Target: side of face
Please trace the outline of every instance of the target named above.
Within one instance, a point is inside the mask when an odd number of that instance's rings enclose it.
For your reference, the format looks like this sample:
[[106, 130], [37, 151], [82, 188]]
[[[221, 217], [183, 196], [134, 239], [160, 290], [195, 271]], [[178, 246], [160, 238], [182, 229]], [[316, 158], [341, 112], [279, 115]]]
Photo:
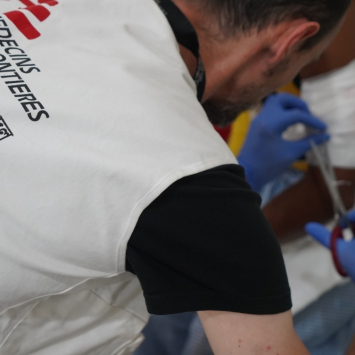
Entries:
[[[273, 47], [271, 51], [266, 50], [260, 43], [260, 55], [255, 57], [255, 60], [250, 60], [242, 69], [238, 68], [233, 72], [233, 67], [230, 68], [231, 74], [226, 82], [220, 87], [218, 91], [207, 100], [203, 105], [208, 116], [213, 124], [223, 126], [227, 125], [234, 121], [238, 114], [245, 110], [250, 108], [257, 104], [264, 98], [284, 85], [292, 81], [302, 68], [311, 62], [318, 59], [331, 42], [341, 25], [326, 36], [323, 40], [311, 49], [307, 50], [298, 50], [308, 37], [298, 34], [299, 39], [290, 40], [291, 35], [282, 37], [277, 36], [279, 30], [276, 25], [269, 33], [268, 36], [275, 36], [275, 43], [270, 42]], [[260, 33], [260, 41], [265, 41], [265, 37]]]

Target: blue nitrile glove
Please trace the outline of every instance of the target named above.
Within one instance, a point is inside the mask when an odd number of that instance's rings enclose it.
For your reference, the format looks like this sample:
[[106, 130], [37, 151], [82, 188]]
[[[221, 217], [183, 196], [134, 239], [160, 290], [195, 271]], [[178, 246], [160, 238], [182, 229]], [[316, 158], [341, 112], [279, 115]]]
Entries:
[[[339, 239], [337, 245], [338, 257], [343, 268], [348, 274], [352, 279], [355, 283], [355, 239], [349, 242]], [[330, 231], [320, 224], [316, 223], [308, 223], [305, 228], [308, 233], [320, 243], [328, 248], [330, 247], [330, 241], [331, 235]], [[352, 211], [347, 215], [351, 222], [355, 222], [355, 211]]]
[[[277, 177], [296, 160], [306, 153], [311, 147], [310, 141], [313, 140], [316, 144], [320, 144], [329, 139], [329, 135], [324, 133], [327, 125], [311, 114], [305, 102], [295, 96], [283, 93], [270, 96], [266, 101], [261, 111], [251, 124], [246, 140], [238, 157], [238, 161], [245, 169], [247, 180], [255, 191], [259, 191], [263, 185]], [[320, 132], [313, 134], [303, 139], [296, 141], [287, 141], [281, 137], [283, 132], [296, 123], [302, 123]]]

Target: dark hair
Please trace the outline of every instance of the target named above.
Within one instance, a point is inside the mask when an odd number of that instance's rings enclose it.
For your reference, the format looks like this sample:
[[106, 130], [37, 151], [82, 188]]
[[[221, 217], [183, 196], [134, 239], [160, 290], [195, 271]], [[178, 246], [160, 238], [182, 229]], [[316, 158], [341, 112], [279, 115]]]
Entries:
[[240, 32], [247, 33], [253, 29], [260, 31], [271, 25], [276, 25], [284, 21], [303, 18], [320, 23], [320, 31], [314, 36], [307, 40], [302, 49], [309, 49], [321, 41], [326, 35], [332, 31], [342, 18], [350, 4], [351, 0], [184, 0], [187, 2], [194, 3], [208, 14], [212, 14], [217, 17], [223, 35], [228, 36], [232, 36]]

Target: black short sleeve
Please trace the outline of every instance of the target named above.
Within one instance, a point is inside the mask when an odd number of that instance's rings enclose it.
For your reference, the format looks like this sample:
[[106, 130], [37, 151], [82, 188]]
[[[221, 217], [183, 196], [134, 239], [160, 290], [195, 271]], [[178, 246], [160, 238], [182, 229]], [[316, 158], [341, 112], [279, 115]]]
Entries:
[[243, 168], [236, 165], [226, 165], [191, 176], [182, 179], [172, 185], [143, 212], [129, 241], [127, 249], [127, 270], [136, 273], [142, 285], [148, 310], [152, 314], [168, 314], [204, 310], [216, 310], [255, 314], [277, 314], [291, 309], [290, 291], [279, 243], [260, 209], [260, 198], [245, 181]]

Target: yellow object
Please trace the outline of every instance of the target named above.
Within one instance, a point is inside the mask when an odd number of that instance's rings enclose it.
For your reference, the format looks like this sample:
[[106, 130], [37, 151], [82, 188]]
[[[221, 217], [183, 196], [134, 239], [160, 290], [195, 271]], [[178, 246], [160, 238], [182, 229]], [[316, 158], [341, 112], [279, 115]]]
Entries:
[[296, 96], [300, 96], [300, 91], [298, 87], [292, 82], [282, 87], [277, 91], [280, 92], [284, 92], [295, 95]]
[[228, 141], [228, 145], [229, 147], [232, 151], [235, 156], [238, 156], [246, 138], [247, 134], [249, 130], [251, 120], [249, 111], [246, 111], [241, 114], [238, 117], [234, 123], [232, 124], [231, 131]]
[[292, 168], [293, 168], [297, 170], [302, 171], [304, 172], [308, 170], [308, 165], [307, 161], [303, 160], [298, 160], [300, 161], [297, 161], [292, 164]]

